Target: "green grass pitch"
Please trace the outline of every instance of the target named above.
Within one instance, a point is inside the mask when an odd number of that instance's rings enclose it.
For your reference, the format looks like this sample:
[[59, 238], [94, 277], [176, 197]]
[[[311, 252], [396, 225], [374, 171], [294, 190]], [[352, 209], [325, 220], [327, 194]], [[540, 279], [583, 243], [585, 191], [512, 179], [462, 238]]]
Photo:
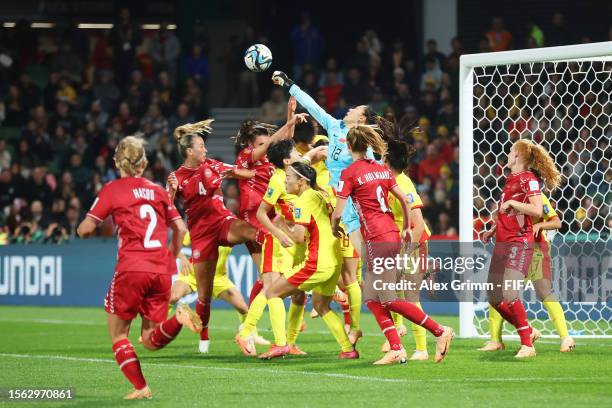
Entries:
[[[137, 345], [139, 323], [134, 324], [130, 337], [138, 352], [144, 373], [155, 396], [149, 401], [121, 401], [130, 388], [114, 361], [105, 324], [105, 313], [99, 308], [57, 308], [0, 306], [0, 388], [31, 388], [69, 387], [74, 389], [75, 399], [69, 402], [18, 402], [0, 401], [1, 406], [74, 406], [97, 407], [141, 406], [154, 407], [314, 407], [475, 406], [544, 406], [549, 407], [612, 406], [612, 340], [578, 340], [576, 350], [569, 354], [559, 353], [557, 339], [546, 339], [537, 344], [538, 357], [529, 361], [515, 361], [513, 355], [518, 346], [517, 341], [507, 341], [507, 351], [490, 354], [479, 353], [475, 349], [483, 343], [480, 339], [455, 339], [446, 360], [437, 365], [433, 361], [378, 367], [371, 363], [382, 354], [378, 352], [383, 340], [370, 313], [363, 316], [364, 339], [358, 344], [362, 359], [350, 361], [337, 360], [338, 347], [320, 319], [305, 318], [309, 328], [301, 334], [298, 344], [310, 355], [269, 361], [243, 358], [232, 340], [239, 320], [232, 310], [214, 310], [211, 321], [211, 354], [202, 356], [196, 353], [197, 337], [186, 330], [163, 351], [150, 352]], [[266, 314], [261, 321], [261, 333], [270, 340], [268, 318]], [[458, 328], [457, 317], [441, 316], [440, 322]], [[407, 349], [412, 350], [413, 342], [410, 334], [402, 340]], [[429, 335], [428, 340], [431, 359], [434, 352], [433, 338]]]

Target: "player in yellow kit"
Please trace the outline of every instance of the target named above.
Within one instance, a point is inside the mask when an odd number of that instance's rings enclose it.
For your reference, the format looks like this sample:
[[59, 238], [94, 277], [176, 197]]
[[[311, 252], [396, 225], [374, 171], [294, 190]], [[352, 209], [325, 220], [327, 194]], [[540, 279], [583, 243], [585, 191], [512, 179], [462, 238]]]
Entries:
[[[575, 347], [575, 342], [569, 335], [567, 325], [562, 307], [552, 292], [552, 278], [550, 248], [548, 239], [545, 230], [555, 230], [561, 227], [561, 221], [546, 195], [542, 193], [543, 212], [541, 217], [532, 217], [535, 242], [532, 260], [526, 279], [533, 282], [538, 298], [542, 301], [550, 317], [561, 340], [560, 352], [571, 352]], [[502, 328], [503, 320], [501, 315], [493, 308], [489, 308], [489, 318], [490, 340], [478, 351], [496, 351], [505, 349], [502, 339]]]
[[[244, 322], [248, 308], [242, 295], [227, 275], [226, 263], [232, 249], [229, 247], [219, 247], [219, 257], [217, 261], [215, 274], [213, 284], [213, 298], [220, 299], [232, 305], [238, 313], [241, 324]], [[174, 305], [183, 297], [189, 294], [197, 291], [197, 287], [194, 268], [190, 261], [182, 252], [179, 256], [180, 264], [178, 276], [171, 289], [170, 304]], [[198, 349], [200, 353], [208, 353], [210, 340], [200, 340]], [[255, 332], [253, 339], [256, 344], [266, 345], [270, 343]], [[183, 246], [189, 246], [191, 242], [189, 233], [187, 233], [183, 242]]]
[[[267, 304], [267, 299], [264, 293], [280, 276], [292, 269], [293, 265], [299, 263], [304, 252], [303, 246], [294, 245], [287, 235], [275, 226], [270, 218], [270, 214], [274, 213], [276, 217], [280, 217], [293, 224], [293, 204], [297, 196], [287, 193], [285, 187], [285, 169], [290, 163], [301, 159], [292, 140], [283, 140], [270, 145], [267, 154], [268, 160], [277, 167], [270, 179], [267, 190], [257, 211], [257, 219], [266, 229], [270, 233], [266, 235], [262, 249], [262, 260], [260, 268], [263, 284], [263, 290], [255, 298], [251, 304], [243, 327], [234, 339], [244, 355], [256, 355], [256, 350], [248, 341], [251, 332], [260, 318]], [[293, 294], [289, 310], [287, 342], [289, 346], [289, 354], [298, 355], [306, 354], [295, 344], [303, 321], [305, 298], [304, 292]]]
[[[360, 328], [360, 316], [362, 301], [360, 264], [360, 258], [346, 234], [341, 241], [340, 249], [343, 260], [339, 284], [347, 295], [338, 290], [334, 299], [340, 303], [343, 309], [348, 311], [348, 317], [345, 313], [345, 323], [348, 323], [347, 330], [351, 341], [354, 345], [362, 335]], [[325, 147], [329, 144], [328, 137], [317, 134], [318, 127], [316, 121], [311, 119], [295, 126], [294, 139], [297, 150], [303, 157], [307, 157], [307, 153], [313, 153], [316, 159], [321, 158], [315, 150]], [[329, 184], [330, 180], [330, 175], [324, 160], [313, 160], [310, 164], [316, 173], [318, 186], [332, 198], [332, 204], [335, 208], [335, 193]], [[316, 311], [313, 307], [311, 317], [318, 317]], [[322, 154], [327, 155], [327, 150], [321, 150]]]
[[[412, 243], [418, 249], [412, 253], [414, 257], [419, 257], [419, 270], [405, 271], [403, 278], [409, 280], [419, 288], [426, 271], [426, 263], [428, 247], [428, 240], [431, 234], [423, 218], [422, 211], [423, 203], [412, 181], [404, 172], [408, 166], [408, 160], [414, 153], [414, 149], [406, 143], [392, 138], [387, 138], [388, 149], [385, 159], [385, 163], [391, 170], [399, 187], [406, 195], [410, 204]], [[415, 343], [415, 351], [409, 360], [416, 361], [427, 360], [428, 356], [426, 340], [426, 329], [412, 322], [412, 330]], [[401, 204], [393, 194], [388, 194], [389, 207], [393, 213], [395, 221], [401, 231], [403, 225], [403, 213]], [[403, 317], [396, 313], [391, 313], [399, 335], [404, 336], [407, 330], [403, 323]], [[422, 309], [419, 300], [419, 290], [405, 291], [404, 295], [408, 301]], [[387, 341], [383, 344], [382, 351], [387, 352], [391, 349]]]
[[324, 192], [318, 189], [316, 182], [316, 174], [313, 168], [301, 162], [291, 164], [287, 169], [286, 180], [286, 192], [299, 196], [294, 203], [294, 226], [288, 225], [283, 219], [277, 218], [274, 223], [294, 242], [306, 244], [306, 259], [274, 282], [271, 288], [266, 289], [271, 323], [275, 338], [274, 347], [259, 357], [266, 359], [284, 356], [289, 352], [285, 327], [285, 311], [283, 298], [298, 292], [313, 291], [313, 305], [341, 347], [339, 358], [348, 359], [358, 358], [359, 354], [351, 343], [345, 331], [341, 320], [329, 307], [340, 275], [341, 265], [339, 254], [339, 241], [332, 234], [330, 215], [332, 208], [330, 200]]

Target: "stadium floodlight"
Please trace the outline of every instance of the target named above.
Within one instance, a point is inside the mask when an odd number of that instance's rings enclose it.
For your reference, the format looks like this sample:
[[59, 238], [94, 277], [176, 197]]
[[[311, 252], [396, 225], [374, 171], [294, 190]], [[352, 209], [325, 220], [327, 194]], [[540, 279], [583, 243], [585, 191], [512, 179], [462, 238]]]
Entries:
[[[465, 55], [460, 58], [460, 236], [461, 242], [472, 242], [479, 232], [474, 230], [475, 220], [480, 224], [496, 208], [502, 175], [500, 168], [511, 144], [518, 138], [528, 138], [540, 144], [548, 150], [562, 173], [563, 181], [551, 198], [561, 215], [562, 227], [556, 234], [555, 244], [608, 242], [609, 236], [610, 180], [609, 176], [610, 142], [612, 135], [612, 42], [596, 43], [492, 53]], [[609, 300], [610, 277], [606, 267], [586, 279], [576, 276], [581, 272], [553, 259], [553, 288], [564, 308], [571, 336], [612, 337], [612, 306]], [[488, 305], [485, 297], [472, 295], [473, 302], [460, 302], [460, 337], [487, 336]], [[550, 337], [554, 334], [544, 317], [542, 304], [534, 299], [523, 299], [530, 319], [534, 326]], [[567, 295], [577, 288], [594, 295], [596, 300]], [[603, 257], [602, 263], [610, 262]]]

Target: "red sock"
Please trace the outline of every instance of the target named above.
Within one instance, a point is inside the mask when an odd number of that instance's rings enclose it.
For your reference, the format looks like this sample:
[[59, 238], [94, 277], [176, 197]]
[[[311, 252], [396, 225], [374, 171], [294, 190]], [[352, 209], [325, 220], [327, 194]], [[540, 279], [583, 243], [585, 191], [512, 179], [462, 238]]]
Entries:
[[492, 305], [500, 314], [504, 319], [513, 325], [516, 326], [513, 313], [512, 312], [509, 307], [508, 303], [504, 302], [506, 301], [502, 301], [496, 305]]
[[517, 298], [508, 304], [509, 309], [511, 312], [514, 319], [516, 329], [520, 337], [521, 344], [526, 346], [533, 347], [531, 339], [531, 328], [528, 322], [526, 312], [522, 303], [520, 299]]
[[210, 317], [210, 300], [204, 304], [198, 299], [196, 302], [196, 312], [200, 318], [202, 322], [202, 329], [200, 333], [200, 340], [209, 340], [208, 329], [208, 325]]
[[380, 328], [387, 339], [390, 345], [391, 350], [398, 350], [402, 349], [401, 341], [393, 322], [392, 318], [388, 310], [384, 308], [380, 302], [371, 300], [364, 302], [374, 316]]
[[444, 332], [444, 328], [420, 309], [413, 304], [403, 299], [395, 299], [395, 300], [386, 304], [386, 308], [400, 314], [411, 321], [423, 327], [433, 334], [435, 337], [439, 337]]
[[261, 246], [263, 246], [265, 238], [265, 237], [267, 234], [266, 230], [262, 229], [258, 229], [256, 232], [255, 238], [255, 242]]
[[158, 349], [160, 349], [164, 347], [175, 339], [175, 338], [182, 329], [182, 325], [177, 321], [176, 316], [174, 316], [169, 319], [161, 323], [151, 334], [149, 338], [149, 342]]
[[144, 388], [147, 384], [142, 373], [139, 361], [133, 346], [127, 338], [118, 341], [114, 343], [112, 348], [114, 352], [116, 360], [121, 370], [127, 379], [131, 382], [135, 389], [139, 390]]
[[350, 308], [348, 302], [346, 302], [342, 304], [342, 310], [344, 317], [344, 321], [346, 325], [350, 325], [351, 323], [350, 312]]
[[250, 306], [252, 302], [255, 298], [261, 291], [263, 288], [263, 283], [261, 280], [257, 280], [254, 284], [252, 288], [249, 296], [249, 300], [248, 305]]

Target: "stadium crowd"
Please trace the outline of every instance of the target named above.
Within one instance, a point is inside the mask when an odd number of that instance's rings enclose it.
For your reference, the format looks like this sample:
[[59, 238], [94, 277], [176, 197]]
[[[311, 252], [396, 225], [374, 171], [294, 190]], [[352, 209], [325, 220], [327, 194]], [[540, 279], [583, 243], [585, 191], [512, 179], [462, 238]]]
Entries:
[[[148, 142], [149, 167], [144, 176], [163, 185], [168, 173], [177, 167], [179, 158], [172, 132], [177, 126], [205, 118], [208, 114], [207, 93], [210, 77], [205, 45], [197, 42], [187, 50], [173, 31], [164, 26], [159, 30], [141, 30], [124, 8], [111, 31], [67, 30], [55, 43], [22, 20], [14, 28], [1, 28], [0, 37], [0, 243], [64, 242], [75, 237], [77, 224], [103, 184], [117, 177], [112, 158], [118, 139], [139, 132]], [[465, 51], [459, 38], [452, 39], [452, 52], [448, 55], [441, 53], [435, 40], [428, 40], [424, 55], [408, 55], [401, 40], [384, 43], [372, 29], [356, 40], [354, 53], [346, 62], [335, 59], [333, 50], [324, 49], [324, 36], [305, 13], [298, 25], [289, 33], [294, 49], [293, 74], [295, 81], [332, 115], [340, 119], [351, 105], [369, 104], [381, 115], [398, 122], [403, 134], [418, 150], [408, 171], [424, 201], [424, 217], [436, 237], [457, 238], [459, 158], [458, 143], [458, 80], [459, 58]], [[479, 46], [480, 52], [510, 49], [513, 35], [503, 28], [503, 21], [496, 18]], [[260, 121], [281, 123], [286, 116], [286, 96], [278, 89], [272, 91], [268, 100], [255, 102], [261, 105]], [[526, 46], [539, 46], [572, 41], [561, 17], [554, 15], [560, 23], [556, 32], [544, 33], [533, 23]], [[229, 209], [235, 207], [239, 190], [230, 184], [224, 190]], [[408, 132], [417, 123], [418, 131]]]

